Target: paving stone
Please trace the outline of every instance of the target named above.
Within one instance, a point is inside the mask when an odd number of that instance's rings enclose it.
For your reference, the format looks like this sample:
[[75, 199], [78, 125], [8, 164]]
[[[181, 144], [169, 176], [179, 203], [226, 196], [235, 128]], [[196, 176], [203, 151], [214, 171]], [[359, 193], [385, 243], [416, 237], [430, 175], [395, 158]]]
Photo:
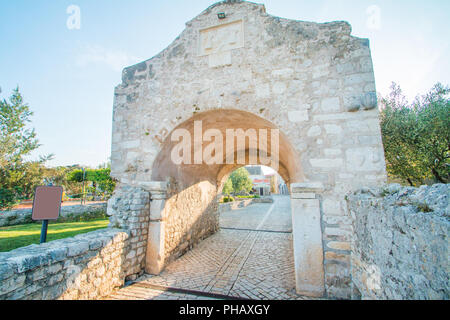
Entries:
[[281, 197], [275, 197], [274, 209], [270, 211], [272, 204], [256, 204], [237, 210], [222, 213], [220, 219], [221, 230], [201, 243], [195, 248], [168, 265], [159, 276], [145, 275], [138, 279], [135, 284], [120, 290], [106, 299], [122, 298], [127, 299], [198, 299], [202, 296], [182, 294], [167, 291], [144, 288], [140, 285], [149, 285], [176, 288], [257, 300], [302, 300], [306, 298], [296, 294], [293, 252], [290, 200], [288, 196]]

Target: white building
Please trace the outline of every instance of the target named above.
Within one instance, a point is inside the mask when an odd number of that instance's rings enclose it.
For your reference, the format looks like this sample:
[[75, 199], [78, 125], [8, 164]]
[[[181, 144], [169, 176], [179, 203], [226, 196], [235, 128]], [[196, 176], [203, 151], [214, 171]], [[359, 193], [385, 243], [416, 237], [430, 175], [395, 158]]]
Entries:
[[284, 181], [281, 176], [270, 168], [262, 166], [247, 166], [244, 168], [248, 171], [253, 184], [254, 193], [261, 195], [259, 196], [269, 195], [273, 193], [276, 194], [289, 194], [287, 187]]

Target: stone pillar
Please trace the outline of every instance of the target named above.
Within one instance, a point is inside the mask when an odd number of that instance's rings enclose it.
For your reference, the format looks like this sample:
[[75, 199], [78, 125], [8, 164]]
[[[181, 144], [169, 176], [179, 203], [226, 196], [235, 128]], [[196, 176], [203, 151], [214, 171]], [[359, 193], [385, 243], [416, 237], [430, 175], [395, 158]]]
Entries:
[[307, 296], [320, 297], [324, 295], [324, 276], [322, 234], [321, 225], [320, 202], [316, 195], [324, 190], [321, 183], [296, 183], [291, 185], [291, 198], [293, 233], [294, 254], [296, 285], [296, 290], [298, 294]]
[[150, 182], [144, 184], [143, 188], [149, 192], [151, 197], [150, 212], [150, 218], [148, 234], [148, 239], [146, 255], [145, 271], [150, 274], [157, 275], [163, 270], [165, 258], [165, 233], [164, 210], [167, 197], [167, 184], [164, 182]]

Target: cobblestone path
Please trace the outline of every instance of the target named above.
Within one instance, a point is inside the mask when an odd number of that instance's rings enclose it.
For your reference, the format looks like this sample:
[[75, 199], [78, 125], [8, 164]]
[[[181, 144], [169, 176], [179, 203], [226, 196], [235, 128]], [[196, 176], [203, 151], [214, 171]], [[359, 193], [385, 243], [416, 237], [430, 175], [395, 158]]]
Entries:
[[274, 204], [254, 204], [242, 209], [222, 213], [220, 219], [221, 230], [217, 233], [202, 242], [192, 250], [167, 266], [159, 276], [145, 275], [138, 279], [131, 285], [121, 289], [107, 299], [230, 299], [237, 298], [263, 300], [269, 299], [282, 300], [301, 300], [305, 298], [295, 294], [295, 288], [290, 201], [289, 196], [274, 196]]

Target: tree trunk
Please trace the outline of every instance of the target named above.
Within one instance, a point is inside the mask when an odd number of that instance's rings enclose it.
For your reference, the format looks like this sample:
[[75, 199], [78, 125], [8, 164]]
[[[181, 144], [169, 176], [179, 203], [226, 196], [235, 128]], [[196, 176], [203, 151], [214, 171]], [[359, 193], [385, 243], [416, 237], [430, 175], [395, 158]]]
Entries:
[[439, 174], [434, 167], [433, 169], [432, 167], [432, 172], [436, 179], [440, 182], [445, 184], [446, 182]]

